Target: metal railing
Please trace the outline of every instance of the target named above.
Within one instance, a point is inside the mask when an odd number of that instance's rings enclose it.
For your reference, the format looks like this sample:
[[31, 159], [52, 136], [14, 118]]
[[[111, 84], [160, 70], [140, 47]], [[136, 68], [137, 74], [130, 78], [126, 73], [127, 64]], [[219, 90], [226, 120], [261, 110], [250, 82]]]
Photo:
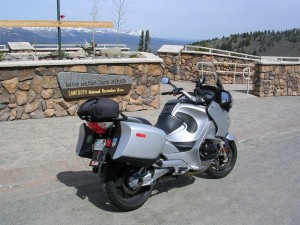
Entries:
[[1, 52], [5, 51], [9, 51], [9, 50], [6, 45], [0, 45], [0, 52], [3, 51]]
[[184, 49], [184, 51], [191, 52], [195, 52], [209, 54], [213, 54], [221, 56], [233, 57], [248, 60], [259, 61], [261, 57], [259, 56], [252, 55], [235, 52], [223, 50], [211, 48], [205, 47], [200, 46], [186, 45]]
[[278, 56], [280, 57], [276, 56], [261, 56], [261, 61], [264, 62], [291, 62], [300, 62], [300, 57], [282, 57]]
[[[58, 44], [32, 44], [33, 48], [37, 51], [52, 50], [57, 50], [58, 48]], [[96, 48], [96, 50], [108, 48], [113, 48], [117, 47], [122, 49], [120, 50], [126, 50], [130, 49], [126, 47], [126, 44], [117, 44], [119, 45], [113, 44], [96, 44], [95, 50]], [[86, 46], [89, 47], [89, 45], [87, 44], [61, 44], [61, 48], [64, 50], [71, 51], [78, 50], [81, 48]]]
[[[31, 45], [35, 48], [58, 48], [58, 44], [33, 44]], [[77, 45], [79, 44], [62, 44], [61, 46], [65, 48], [75, 47], [79, 47]]]
[[[249, 82], [250, 84], [251, 75], [253, 75], [254, 71], [251, 70], [254, 68], [254, 65], [249, 64], [229, 63], [223, 63], [217, 62], [219, 63], [214, 63], [210, 61], [211, 62], [198, 62], [196, 66], [197, 71], [202, 75], [203, 77], [204, 73], [223, 74], [233, 74], [233, 84], [235, 84], [236, 75], [239, 74], [241, 74], [245, 82], [246, 80], [247, 82], [247, 95], [249, 92]], [[225, 71], [216, 69], [216, 65], [230, 66], [234, 67], [234, 70], [227, 70]], [[211, 67], [213, 69], [211, 70], [205, 70], [205, 66], [207, 67]], [[243, 70], [241, 71], [237, 71], [238, 68], [243, 68]]]
[[96, 49], [100, 48], [98, 49], [109, 48], [115, 48], [117, 47], [122, 49], [122, 48], [126, 49], [127, 48], [126, 44], [117, 44], [119, 45], [113, 44], [97, 44]]
[[[32, 44], [32, 45], [34, 49], [34, 51], [55, 51], [59, 49], [58, 44]], [[64, 50], [75, 51], [80, 49], [80, 47], [75, 44], [61, 44], [61, 49]]]
[[[225, 67], [232, 68], [232, 70], [216, 70], [216, 73], [221, 74], [232, 74], [233, 76], [233, 84], [237, 83], [236, 82], [236, 75], [244, 75], [244, 69], [248, 68], [249, 70], [249, 76], [253, 75], [254, 72], [250, 69], [253, 69], [254, 68], [254, 64], [248, 64], [232, 63], [216, 62], [215, 61], [214, 66], [216, 66], [220, 65]], [[203, 66], [201, 72], [208, 73], [211, 71], [207, 70], [204, 70]], [[207, 62], [199, 62], [201, 63], [205, 63], [201, 65], [203, 65]], [[239, 69], [240, 67], [240, 71], [238, 71]], [[211, 61], [210, 63], [212, 63]]]
[[244, 68], [243, 71], [243, 77], [245, 81], [246, 79], [247, 83], [247, 96], [249, 93], [249, 86], [250, 80], [251, 76], [250, 78], [251, 74], [251, 68], [247, 67], [248, 68]]
[[[214, 76], [216, 80], [217, 78], [217, 71], [213, 62], [209, 61], [210, 62], [198, 62], [196, 65], [196, 69], [203, 78], [204, 74], [205, 73], [212, 73]], [[212, 69], [210, 70], [204, 70], [204, 66], [209, 67]]]

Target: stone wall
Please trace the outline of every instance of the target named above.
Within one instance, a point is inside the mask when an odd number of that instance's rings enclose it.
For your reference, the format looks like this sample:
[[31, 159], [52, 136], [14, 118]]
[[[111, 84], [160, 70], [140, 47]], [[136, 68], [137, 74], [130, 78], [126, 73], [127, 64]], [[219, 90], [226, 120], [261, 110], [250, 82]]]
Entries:
[[155, 59], [153, 62], [145, 60], [141, 62], [108, 63], [90, 64], [63, 65], [43, 66], [24, 66], [12, 67], [0, 65], [0, 121], [36, 118], [57, 117], [72, 115], [76, 115], [77, 109], [87, 99], [80, 99], [73, 101], [66, 101], [63, 97], [57, 81], [57, 74], [62, 71], [67, 72], [77, 72], [105, 74], [109, 74], [126, 75], [132, 77], [132, 89], [128, 95], [108, 96], [118, 102], [119, 106], [122, 111], [135, 111], [149, 109], [154, 109], [159, 107], [159, 81], [162, 74], [161, 60]]
[[253, 88], [254, 94], [261, 97], [278, 96], [300, 96], [300, 64], [284, 63], [279, 64], [279, 63], [267, 64], [262, 62], [256, 64], [254, 77], [253, 82]]
[[[195, 67], [198, 62], [212, 62], [215, 66], [221, 78], [222, 83], [227, 84], [234, 84], [232, 83], [241, 84], [246, 83], [242, 75], [242, 72], [245, 66], [239, 66], [235, 67], [232, 63], [243, 64], [247, 64], [247, 67], [251, 68], [252, 72], [250, 77], [250, 81], [253, 85], [253, 94], [260, 97], [275, 96], [295, 96], [300, 95], [300, 63], [290, 61], [280, 62], [274, 57], [273, 61], [262, 61], [242, 59], [237, 57], [228, 57], [210, 53], [201, 52], [193, 52], [185, 51], [177, 45], [174, 52], [172, 46], [167, 46], [167, 48], [162, 48], [162, 52], [158, 51], [159, 57], [163, 59], [163, 75], [168, 77], [173, 80], [195, 80], [195, 79], [199, 73]], [[212, 76], [205, 74], [207, 83], [213, 84], [215, 82]], [[233, 75], [232, 71], [238, 72], [240, 74]], [[204, 67], [204, 70], [210, 70], [210, 67]]]
[[[253, 60], [248, 60], [230, 57], [226, 57], [222, 56], [196, 53], [186, 53], [183, 51], [176, 54], [161, 52], [158, 53], [158, 56], [163, 59], [163, 75], [168, 77], [173, 80], [194, 80], [197, 76], [198, 72], [196, 69], [196, 64], [199, 62], [213, 62], [215, 66], [217, 71], [222, 71], [221, 76], [221, 81], [225, 84], [230, 84], [234, 83], [234, 75], [231, 71], [235, 71], [239, 73], [235, 75], [235, 83], [240, 84], [244, 83], [242, 73], [245, 66], [239, 66], [236, 69], [234, 65], [229, 65], [232, 63], [244, 64], [248, 64], [253, 70], [255, 65]], [[210, 68], [204, 68], [209, 69]]]

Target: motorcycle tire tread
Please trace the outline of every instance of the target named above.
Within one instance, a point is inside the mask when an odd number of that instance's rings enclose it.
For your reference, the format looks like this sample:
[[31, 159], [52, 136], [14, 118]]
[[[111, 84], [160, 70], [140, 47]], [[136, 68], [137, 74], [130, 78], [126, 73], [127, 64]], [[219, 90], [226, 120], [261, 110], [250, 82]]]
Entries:
[[117, 189], [114, 181], [117, 174], [119, 170], [123, 170], [119, 163], [113, 163], [107, 171], [105, 179], [105, 189], [107, 198], [111, 205], [122, 211], [131, 211], [136, 209], [142, 206], [147, 200], [150, 196], [153, 189], [153, 185], [149, 186], [149, 189], [146, 194], [143, 198], [137, 201], [133, 202], [127, 202], [120, 198], [117, 192]]

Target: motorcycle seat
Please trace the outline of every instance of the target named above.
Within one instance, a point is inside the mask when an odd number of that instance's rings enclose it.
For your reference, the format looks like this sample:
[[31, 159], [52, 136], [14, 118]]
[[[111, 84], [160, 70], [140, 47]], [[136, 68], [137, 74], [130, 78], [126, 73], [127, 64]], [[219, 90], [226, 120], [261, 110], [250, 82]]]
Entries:
[[139, 123], [149, 125], [153, 126], [152, 125], [148, 120], [147, 120], [143, 118], [139, 117], [127, 117], [127, 120], [125, 121], [130, 122]]

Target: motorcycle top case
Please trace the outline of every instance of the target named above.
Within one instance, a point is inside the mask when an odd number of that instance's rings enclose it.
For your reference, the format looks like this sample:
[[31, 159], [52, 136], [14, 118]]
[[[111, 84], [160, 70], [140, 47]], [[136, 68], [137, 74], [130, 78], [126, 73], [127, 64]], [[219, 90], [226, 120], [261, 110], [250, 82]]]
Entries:
[[80, 106], [77, 113], [80, 118], [84, 120], [97, 122], [98, 121], [103, 121], [109, 119], [118, 118], [119, 114], [119, 105], [114, 101], [108, 98], [92, 98], [87, 101]]

